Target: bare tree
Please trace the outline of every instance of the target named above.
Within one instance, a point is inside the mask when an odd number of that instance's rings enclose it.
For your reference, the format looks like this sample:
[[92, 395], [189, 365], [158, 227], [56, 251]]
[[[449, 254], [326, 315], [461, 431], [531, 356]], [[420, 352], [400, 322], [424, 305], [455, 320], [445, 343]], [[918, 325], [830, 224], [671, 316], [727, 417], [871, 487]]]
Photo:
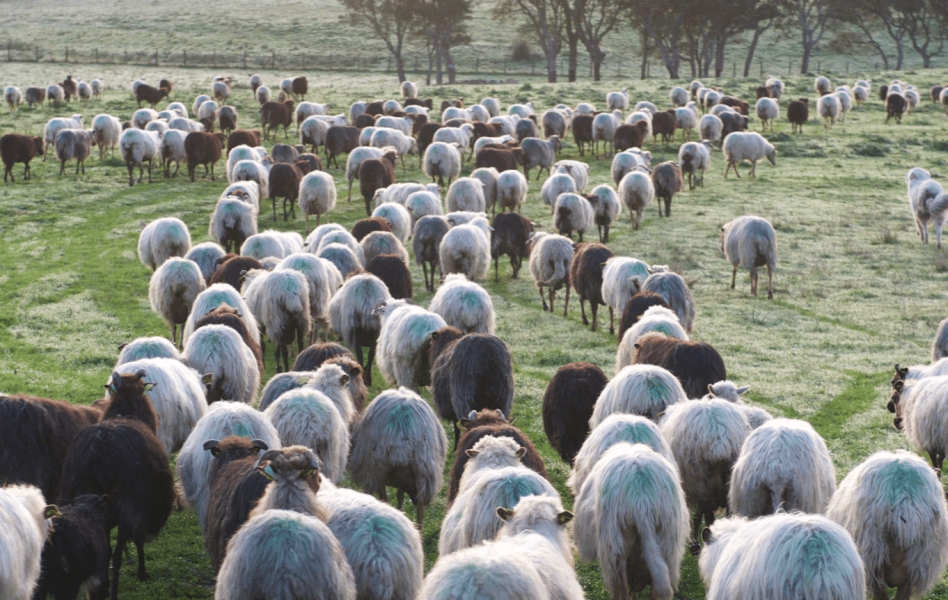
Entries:
[[395, 61], [399, 82], [406, 81], [403, 49], [405, 40], [416, 19], [417, 15], [415, 8], [416, 0], [340, 0], [346, 10], [346, 20], [369, 27], [377, 37], [383, 41]]
[[456, 74], [451, 49], [456, 46], [471, 43], [467, 28], [473, 8], [473, 0], [414, 0], [416, 17], [413, 33], [425, 41], [429, 62], [428, 82], [430, 83], [432, 61], [434, 57], [436, 68], [436, 81], [439, 85], [443, 83], [443, 71], [447, 70], [449, 83], [456, 83]]
[[946, 28], [948, 28], [948, 9], [945, 5], [945, 0], [899, 0], [895, 2], [903, 8], [908, 17], [908, 25], [907, 32], [913, 48], [920, 56], [923, 61], [924, 68], [931, 68], [931, 62], [932, 58], [939, 56], [943, 50], [946, 39]]
[[780, 10], [776, 4], [772, 2], [764, 2], [759, 5], [750, 17], [753, 24], [748, 30], [752, 30], [753, 34], [746, 55], [743, 73], [743, 77], [749, 77], [750, 71], [758, 44], [763, 34], [774, 26], [783, 16]]
[[792, 7], [800, 28], [803, 50], [803, 54], [801, 66], [801, 73], [807, 73], [809, 69], [809, 63], [813, 50], [822, 39], [826, 31], [827, 24], [833, 16], [834, 12], [831, 0], [792, 0]]
[[523, 31], [536, 36], [543, 53], [546, 62], [548, 82], [553, 83], [557, 82], [557, 68], [556, 59], [560, 50], [560, 43], [566, 18], [565, 12], [561, 3], [556, 0], [501, 0], [495, 5], [494, 16], [497, 20], [518, 16], [524, 18]]
[[[679, 43], [683, 36], [684, 20], [687, 0], [668, 0], [664, 2], [655, 2], [651, 0], [625, 0], [626, 14], [631, 15], [632, 25], [646, 38], [648, 51], [657, 50], [671, 79], [678, 79], [681, 62]], [[646, 65], [643, 61], [643, 72]]]
[[601, 67], [606, 57], [606, 53], [602, 46], [603, 39], [617, 26], [625, 8], [622, 2], [611, 0], [565, 0], [565, 7], [567, 11], [568, 22], [578, 38], [583, 44], [590, 58], [593, 70], [593, 77], [596, 82], [601, 80]]

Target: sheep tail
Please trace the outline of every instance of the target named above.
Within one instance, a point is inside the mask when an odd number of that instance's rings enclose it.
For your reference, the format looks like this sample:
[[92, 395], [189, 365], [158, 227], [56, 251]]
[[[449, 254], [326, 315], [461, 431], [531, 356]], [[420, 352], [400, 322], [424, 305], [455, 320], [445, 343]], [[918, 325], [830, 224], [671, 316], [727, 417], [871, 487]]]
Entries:
[[948, 193], [942, 192], [927, 202], [931, 214], [936, 215], [945, 212], [948, 208]]
[[638, 530], [643, 549], [642, 554], [651, 578], [652, 597], [661, 600], [671, 600], [674, 592], [668, 566], [665, 561], [661, 546], [656, 538], [655, 531], [651, 523], [644, 523]]

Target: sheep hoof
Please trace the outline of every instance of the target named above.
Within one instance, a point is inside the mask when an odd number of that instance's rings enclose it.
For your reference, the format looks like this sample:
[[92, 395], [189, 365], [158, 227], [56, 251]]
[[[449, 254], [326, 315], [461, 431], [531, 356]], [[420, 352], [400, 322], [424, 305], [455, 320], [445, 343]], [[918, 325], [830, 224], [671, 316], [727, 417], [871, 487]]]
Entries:
[[773, 293], [769, 291], [768, 294], [768, 299], [771, 300], [773, 299]]

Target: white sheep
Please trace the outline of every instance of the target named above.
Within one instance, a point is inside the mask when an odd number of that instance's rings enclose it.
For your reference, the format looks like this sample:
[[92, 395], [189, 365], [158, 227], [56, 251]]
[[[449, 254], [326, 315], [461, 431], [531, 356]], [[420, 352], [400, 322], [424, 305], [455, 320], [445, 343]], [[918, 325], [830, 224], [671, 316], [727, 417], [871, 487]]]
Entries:
[[463, 177], [455, 180], [450, 186], [445, 197], [445, 205], [448, 212], [459, 211], [485, 212], [487, 208], [487, 203], [484, 192], [484, 184], [478, 179], [471, 177]]
[[609, 231], [612, 224], [621, 211], [621, 204], [616, 190], [605, 183], [594, 188], [586, 197], [593, 209], [594, 213], [594, 222], [597, 227], [599, 234], [600, 243], [608, 243], [609, 239]]
[[708, 139], [701, 142], [689, 142], [682, 145], [679, 150], [679, 166], [682, 174], [687, 176], [690, 191], [697, 187], [703, 187], [703, 181], [705, 173], [710, 167], [711, 155], [711, 143]]
[[144, 128], [146, 131], [157, 132], [161, 136], [169, 130], [168, 122], [160, 119], [149, 122]]
[[504, 135], [493, 137], [484, 136], [480, 137], [474, 142], [473, 149], [473, 153], [475, 157], [483, 147], [488, 144], [495, 144], [502, 145], [515, 139], [510, 135], [504, 134]]
[[552, 214], [556, 200], [561, 194], [568, 193], [576, 193], [577, 191], [575, 180], [569, 174], [563, 173], [555, 173], [546, 179], [543, 184], [541, 190], [541, 198], [544, 204], [549, 205]]
[[[366, 384], [371, 385], [371, 364], [374, 358], [378, 336], [381, 329], [381, 320], [376, 310], [380, 304], [390, 302], [392, 298], [385, 284], [378, 278], [370, 274], [357, 274], [348, 278], [341, 289], [332, 297], [329, 310], [331, 328], [349, 349], [355, 351], [358, 362], [363, 365]], [[368, 363], [362, 361], [362, 346], [369, 346]]]
[[[160, 150], [160, 157], [164, 164], [166, 177], [171, 177], [176, 176], [180, 168], [181, 161], [187, 163], [187, 155], [185, 147], [185, 139], [189, 133], [176, 129], [170, 129], [161, 135]], [[172, 174], [170, 166], [173, 161], [175, 164], [175, 169]]]
[[560, 160], [554, 164], [552, 173], [564, 173], [569, 175], [575, 180], [577, 191], [581, 192], [585, 191], [588, 186], [589, 176], [588, 177], [589, 168], [589, 164], [576, 160]]
[[[948, 405], [948, 375], [932, 374], [915, 379], [909, 379], [911, 373], [906, 372], [901, 383], [894, 388], [901, 397], [894, 397], [896, 420], [896, 426], [904, 431], [906, 440], [919, 451], [928, 453], [933, 467], [940, 470], [945, 456], [948, 451], [948, 435], [944, 432], [943, 421], [938, 416]], [[944, 366], [948, 361], [942, 359], [927, 369], [928, 372], [943, 372]]]
[[727, 164], [725, 174], [726, 179], [729, 170], [733, 168], [739, 179], [738, 165], [746, 159], [752, 163], [750, 177], [756, 177], [756, 163], [766, 158], [772, 166], [776, 166], [776, 150], [773, 145], [757, 132], [731, 132], [725, 139], [722, 146], [722, 150], [725, 156]]
[[313, 600], [356, 600], [356, 587], [353, 574], [341, 545], [321, 518], [289, 510], [271, 509], [253, 517], [244, 524], [231, 539], [217, 579], [215, 597], [219, 600], [238, 600], [251, 597], [268, 597], [291, 598], [304, 596]]
[[895, 452], [877, 452], [851, 471], [838, 486], [827, 510], [827, 517], [845, 528], [852, 536], [858, 548], [864, 564], [869, 587], [875, 597], [888, 596], [888, 587], [898, 587], [897, 598], [927, 595], [939, 580], [948, 562], [948, 518], [944, 492], [936, 473], [918, 456], [902, 450]]
[[542, 132], [545, 137], [556, 135], [564, 140], [569, 129], [570, 119], [566, 111], [554, 108], [545, 111], [541, 116]]
[[234, 183], [232, 176], [233, 170], [237, 163], [246, 160], [259, 161], [263, 159], [266, 154], [261, 149], [243, 144], [233, 147], [228, 154], [227, 161], [227, 173], [229, 183]]
[[479, 228], [483, 233], [489, 237], [491, 232], [489, 223], [487, 222], [486, 213], [482, 212], [460, 211], [455, 211], [443, 215], [451, 227], [470, 224]]
[[[485, 211], [488, 209], [494, 210], [497, 202], [497, 179], [499, 175], [498, 171], [493, 167], [484, 167], [473, 170], [470, 177], [479, 180], [483, 185], [483, 192], [485, 200]], [[418, 220], [413, 211], [413, 223]]]
[[822, 515], [782, 514], [750, 520], [735, 517], [718, 521], [704, 536], [707, 542], [699, 561], [699, 571], [707, 587], [707, 600], [732, 600], [738, 598], [766, 598], [772, 600], [830, 600], [839, 599], [864, 600], [866, 587], [863, 565], [856, 545], [845, 529]]
[[41, 491], [36, 487], [29, 485], [12, 485], [0, 487], [0, 551], [4, 556], [3, 564], [0, 568], [0, 597], [11, 600], [31, 600], [41, 573], [41, 558], [51, 525], [49, 520], [54, 514], [46, 512], [48, 507]]
[[[353, 400], [353, 390], [357, 387], [342, 364], [327, 361], [314, 372], [307, 374], [306, 381], [299, 386], [320, 392], [331, 401], [346, 424], [351, 428], [359, 416], [359, 412]], [[261, 400], [261, 411], [265, 408]], [[363, 393], [365, 388], [362, 385]]]
[[300, 183], [299, 189], [298, 202], [300, 208], [305, 217], [305, 231], [309, 232], [308, 217], [312, 214], [316, 214], [316, 225], [319, 226], [322, 216], [327, 214], [335, 208], [337, 198], [337, 194], [334, 180], [331, 175], [321, 171], [314, 171], [304, 176]]
[[438, 142], [456, 146], [463, 157], [464, 152], [470, 147], [474, 136], [473, 125], [466, 123], [458, 127], [443, 127], [435, 131], [433, 138], [433, 142]]
[[175, 466], [185, 499], [196, 508], [199, 521], [203, 522], [206, 515], [207, 503], [211, 492], [209, 477], [214, 456], [203, 448], [204, 443], [209, 440], [221, 440], [230, 435], [262, 440], [271, 451], [281, 447], [279, 434], [265, 414], [243, 403], [227, 402], [216, 402], [211, 405], [197, 423], [179, 452]]
[[46, 87], [46, 93], [48, 105], [54, 103], [58, 106], [59, 103], [65, 99], [65, 92], [63, 87], [58, 84], [52, 84]]
[[208, 393], [208, 400], [212, 402], [223, 400], [252, 404], [260, 384], [260, 373], [255, 355], [235, 330], [224, 325], [209, 324], [198, 329], [189, 337], [183, 353], [183, 359], [186, 364], [200, 373], [213, 375], [213, 387]]
[[300, 144], [304, 146], [309, 145], [314, 153], [318, 147], [325, 145], [326, 135], [331, 125], [330, 123], [316, 116], [309, 116], [298, 127], [298, 131], [300, 138]]
[[492, 545], [480, 545], [462, 553], [453, 554], [438, 560], [425, 580], [417, 600], [441, 600], [445, 598], [460, 597], [469, 593], [480, 600], [506, 600], [510, 599], [551, 600], [544, 582], [550, 579], [539, 572], [524, 553], [499, 553]]
[[258, 234], [257, 217], [257, 210], [253, 205], [244, 201], [239, 197], [233, 196], [219, 199], [211, 216], [208, 232], [209, 236], [221, 243], [227, 252], [239, 250], [246, 240]]
[[610, 311], [610, 333], [614, 333], [614, 312], [621, 314], [630, 298], [639, 291], [649, 275], [647, 263], [631, 257], [616, 257], [608, 258], [603, 269], [601, 291], [602, 297]]
[[135, 338], [132, 342], [123, 344], [119, 346], [120, 353], [115, 366], [112, 370], [115, 371], [118, 366], [125, 363], [147, 358], [170, 358], [180, 362], [181, 355], [177, 347], [166, 338], [157, 336]]
[[215, 100], [207, 100], [198, 107], [196, 113], [197, 120], [210, 119], [215, 119], [218, 110], [220, 106]]
[[142, 263], [154, 271], [167, 260], [174, 256], [183, 257], [191, 249], [191, 239], [187, 226], [179, 219], [172, 217], [164, 217], [151, 222], [143, 229], [138, 242], [138, 255]]
[[266, 335], [275, 346], [274, 355], [278, 372], [281, 367], [281, 357], [284, 370], [290, 370], [288, 347], [296, 338], [298, 353], [303, 351], [303, 340], [309, 336], [312, 326], [309, 295], [309, 283], [301, 272], [290, 270], [273, 270], [259, 275], [244, 285], [243, 294], [248, 306]]
[[742, 444], [752, 430], [751, 426], [741, 407], [722, 399], [702, 399], [677, 403], [668, 407], [661, 423], [661, 432], [672, 451], [680, 473], [682, 486], [690, 510], [694, 512], [691, 534], [692, 547], [697, 548], [702, 520], [709, 526], [713, 524], [715, 511], [728, 505], [728, 482], [732, 468], [740, 453]]
[[677, 108], [675, 110], [676, 127], [682, 131], [682, 137], [683, 141], [690, 140], [691, 132], [698, 127], [698, 113], [694, 103], [690, 103], [686, 106]]
[[827, 77], [823, 76], [817, 76], [814, 81], [814, 89], [818, 95], [825, 95], [830, 93], [832, 89], [832, 85], [830, 81]]
[[762, 97], [757, 100], [755, 107], [757, 116], [761, 121], [762, 131], [766, 131], [769, 124], [770, 131], [774, 131], [773, 126], [775, 119], [779, 117], [779, 105], [777, 101], [772, 98], [766, 97]]
[[688, 90], [677, 86], [670, 89], [670, 100], [675, 107], [681, 107], [686, 105], [691, 100]]
[[[170, 257], [156, 269], [149, 283], [149, 300], [152, 308], [169, 326], [171, 343], [180, 342], [179, 337], [183, 336], [183, 328], [197, 295], [205, 290], [206, 282], [199, 266], [193, 261], [177, 257]], [[180, 336], [178, 330], [181, 326]]]
[[430, 374], [428, 366], [428, 353], [431, 333], [448, 325], [441, 315], [410, 304], [405, 300], [395, 300], [382, 307], [382, 323], [377, 348], [379, 369], [388, 384], [408, 388], [416, 392], [430, 380]]
[[722, 252], [733, 267], [731, 289], [735, 288], [738, 265], [751, 273], [751, 290], [753, 295], [757, 296], [758, 282], [757, 266], [766, 265], [768, 273], [768, 299], [773, 299], [773, 272], [776, 266], [777, 248], [774, 229], [768, 221], [760, 217], [752, 216], [741, 216], [723, 225], [720, 231]]
[[607, 111], [622, 110], [627, 110], [629, 105], [629, 96], [627, 88], [622, 90], [610, 92], [606, 94], [606, 102], [608, 107]]
[[328, 307], [331, 296], [335, 290], [332, 288], [333, 280], [332, 274], [324, 262], [314, 255], [307, 253], [297, 252], [288, 256], [281, 261], [277, 268], [294, 270], [303, 274], [309, 285], [310, 312], [313, 322], [313, 337], [314, 339], [319, 328], [328, 333]]
[[529, 188], [529, 183], [525, 176], [518, 171], [514, 170], [507, 170], [498, 174], [496, 184], [496, 201], [497, 207], [504, 211], [508, 209], [515, 210], [519, 213], [522, 209], [522, 205], [526, 198]]
[[395, 203], [390, 202], [379, 205], [372, 212], [372, 217], [380, 217], [386, 219], [392, 227], [392, 233], [403, 243], [408, 239], [412, 231], [412, 214], [405, 206]]
[[448, 275], [452, 273], [461, 273], [471, 280], [488, 277], [491, 258], [489, 238], [482, 229], [473, 224], [466, 224], [453, 227], [443, 236], [439, 249], [439, 267], [443, 275]]
[[597, 114], [594, 118], [592, 126], [592, 136], [594, 147], [594, 151], [598, 157], [598, 152], [599, 142], [603, 143], [604, 156], [608, 156], [607, 152], [611, 151], [614, 153], [613, 143], [616, 130], [622, 123], [622, 114], [620, 110], [615, 110], [611, 113], [605, 112]]
[[709, 400], [717, 398], [722, 399], [735, 404], [741, 409], [748, 421], [752, 429], [756, 429], [765, 423], [773, 419], [772, 415], [766, 411], [760, 408], [748, 405], [744, 402], [741, 396], [749, 390], [749, 386], [738, 387], [735, 383], [729, 380], [723, 380], [708, 385], [708, 394], [703, 397], [703, 400]]
[[199, 294], [195, 300], [184, 329], [183, 340], [185, 344], [194, 331], [195, 324], [204, 316], [224, 304], [236, 310], [246, 327], [251, 338], [255, 340], [260, 340], [260, 331], [256, 320], [238, 291], [228, 284], [222, 283], [215, 283]]
[[399, 510], [402, 506], [403, 495], [407, 494], [416, 508], [416, 520], [419, 526], [423, 525], [425, 509], [436, 497], [442, 485], [447, 453], [447, 437], [435, 413], [425, 400], [406, 388], [381, 392], [369, 405], [352, 431], [352, 449], [349, 463], [352, 479], [371, 493], [379, 495], [383, 502], [387, 502], [387, 485], [398, 489]]
[[842, 111], [842, 106], [838, 97], [833, 94], [828, 94], [823, 96], [818, 100], [817, 109], [818, 114], [824, 121], [824, 125], [827, 129], [831, 127], [840, 116]]
[[611, 165], [611, 175], [614, 183], [617, 187], [624, 176], [630, 172], [640, 168], [645, 171], [650, 173], [651, 159], [651, 153], [647, 151], [643, 151], [637, 148], [632, 148], [616, 154]]
[[924, 243], [929, 244], [928, 224], [934, 221], [937, 247], [941, 248], [941, 235], [945, 222], [948, 217], [948, 196], [938, 182], [932, 179], [927, 171], [919, 168], [914, 168], [907, 173], [906, 178], [909, 190], [909, 201], [915, 221], [917, 233]]
[[428, 216], [439, 216], [443, 215], [443, 211], [440, 199], [438, 195], [428, 191], [418, 191], [409, 195], [405, 201], [404, 207], [410, 212], [411, 222], [412, 237], [415, 237], [414, 230], [419, 220]]
[[557, 197], [554, 207], [554, 226], [560, 234], [565, 234], [571, 239], [574, 231], [578, 233], [579, 242], [583, 242], [583, 235], [593, 227], [595, 214], [591, 204], [585, 197], [575, 193], [564, 193]]
[[204, 125], [201, 123], [190, 119], [186, 117], [174, 117], [168, 121], [168, 126], [169, 130], [177, 130], [189, 133], [196, 131], [204, 131]]
[[[653, 600], [671, 600], [679, 580], [683, 546], [688, 536], [688, 511], [676, 468], [668, 460], [644, 445], [620, 443], [609, 449], [592, 470], [575, 503], [574, 537], [582, 560], [598, 560], [606, 587], [615, 598], [627, 598], [648, 581]], [[624, 490], [619, 495], [614, 492], [618, 489]]]
[[942, 358], [948, 357], [948, 317], [939, 322], [937, 331], [932, 345], [931, 354], [931, 361], [934, 363]]
[[327, 525], [342, 546], [353, 572], [357, 589], [357, 599], [400, 600], [415, 600], [422, 585], [424, 565], [424, 557], [421, 538], [411, 521], [401, 512], [369, 495], [344, 488], [338, 488], [323, 477], [316, 497], [329, 516]]
[[265, 408], [264, 413], [278, 432], [282, 443], [286, 445], [301, 445], [311, 449], [320, 458], [320, 472], [325, 478], [334, 483], [339, 482], [345, 475], [350, 439], [348, 425], [331, 400], [324, 394], [316, 390], [304, 387], [285, 392]]
[[630, 125], [634, 125], [639, 122], [645, 122], [647, 125], [643, 138], [643, 142], [653, 136], [652, 117], [652, 113], [646, 110], [632, 112], [625, 120], [625, 124]]
[[431, 301], [429, 310], [443, 319], [446, 324], [456, 328], [465, 333], [482, 333], [493, 334], [495, 329], [495, 315], [490, 295], [480, 285], [468, 280], [463, 273], [456, 273], [447, 275]]
[[855, 86], [852, 91], [853, 100], [859, 105], [863, 104], [869, 100], [869, 89], [865, 87], [859, 86]]
[[352, 183], [357, 178], [359, 169], [362, 163], [366, 160], [383, 158], [386, 153], [390, 151], [395, 152], [394, 148], [377, 148], [365, 146], [360, 146], [349, 153], [347, 157], [346, 166], [346, 177], [349, 185], [347, 200], [351, 200], [351, 195]]
[[99, 150], [100, 160], [104, 160], [107, 151], [111, 150], [113, 158], [115, 148], [119, 143], [122, 131], [121, 121], [116, 117], [106, 114], [100, 114], [93, 118], [92, 123], [92, 127], [95, 144]]
[[431, 177], [433, 182], [437, 182], [442, 189], [446, 178], [450, 186], [451, 181], [459, 176], [461, 171], [461, 152], [458, 146], [442, 142], [432, 142], [425, 151], [423, 169], [425, 174]]
[[634, 363], [635, 346], [642, 335], [651, 332], [658, 332], [668, 336], [683, 340], [688, 342], [688, 336], [676, 313], [672, 310], [663, 306], [650, 306], [632, 326], [624, 333], [617, 352], [616, 365], [617, 370]]
[[314, 248], [315, 241], [315, 249], [319, 250], [331, 244], [341, 244], [349, 248], [357, 257], [360, 265], [364, 265], [366, 262], [364, 253], [360, 244], [352, 234], [340, 226], [336, 225], [326, 226], [322, 233], [310, 241], [309, 246], [311, 252]]
[[664, 368], [655, 365], [635, 364], [618, 368], [615, 376], [606, 386], [597, 401], [590, 422], [590, 428], [594, 429], [610, 415], [617, 413], [626, 413], [639, 415], [657, 422], [661, 413], [670, 405], [685, 401], [687, 397], [678, 379]]
[[658, 425], [646, 418], [638, 415], [615, 413], [605, 419], [590, 432], [576, 456], [573, 464], [573, 468], [566, 482], [575, 497], [579, 496], [591, 471], [606, 452], [615, 445], [622, 442], [633, 444], [643, 444], [662, 456], [675, 466], [675, 457], [669, 444], [663, 436]]
[[[852, 97], [847, 90], [838, 90], [832, 95], [836, 96], [840, 104], [840, 121], [845, 123], [845, 117], [852, 107]], [[911, 90], [906, 93], [906, 98], [908, 101], [910, 109], [915, 107], [918, 103], [920, 99], [916, 90]]]
[[256, 160], [241, 160], [235, 163], [230, 175], [228, 182], [231, 183], [245, 181], [256, 182], [260, 191], [260, 199], [265, 199], [269, 198], [269, 167]]
[[131, 121], [132, 127], [138, 129], [145, 129], [148, 123], [157, 119], [158, 119], [158, 112], [149, 108], [143, 108], [135, 111], [132, 116]]
[[521, 164], [523, 165], [525, 178], [529, 178], [529, 168], [538, 167], [537, 180], [544, 169], [547, 171], [548, 175], [552, 174], [551, 169], [555, 160], [556, 154], [562, 147], [561, 140], [555, 135], [546, 140], [530, 137], [526, 138], [521, 141]]
[[358, 257], [352, 249], [345, 245], [338, 243], [330, 243], [315, 250], [317, 258], [325, 260], [331, 264], [339, 275], [341, 280], [347, 278], [351, 275], [362, 271], [363, 265]]
[[144, 166], [147, 162], [149, 174], [149, 183], [151, 183], [151, 174], [154, 161], [161, 157], [160, 138], [159, 133], [133, 129], [128, 129], [122, 133], [119, 143], [120, 154], [129, 174], [129, 186], [134, 185], [133, 172], [134, 167], [138, 166], [140, 174], [137, 182], [142, 183]]
[[397, 154], [401, 161], [403, 168], [403, 174], [405, 171], [404, 155], [414, 155], [416, 148], [416, 142], [414, 138], [410, 136], [410, 129], [408, 134], [395, 129], [381, 128], [377, 128], [372, 134], [368, 145], [379, 148], [383, 148], [390, 147], [395, 148]]
[[10, 112], [15, 112], [19, 106], [23, 101], [23, 95], [21, 89], [15, 86], [8, 86], [4, 91], [4, 98], [9, 107]]
[[[529, 270], [540, 295], [543, 309], [552, 312], [556, 293], [562, 286], [566, 285], [566, 299], [564, 305], [564, 316], [568, 308], [568, 303], [570, 291], [569, 277], [574, 254], [573, 241], [561, 235], [551, 234], [541, 234], [533, 238], [533, 244], [529, 259]], [[549, 288], [550, 301], [548, 306], [543, 287]]]
[[501, 116], [491, 117], [487, 124], [496, 124], [500, 125], [504, 135], [511, 136], [511, 139], [516, 133], [516, 124], [521, 118], [512, 114], [507, 116]]
[[362, 247], [367, 265], [376, 257], [382, 255], [393, 254], [397, 256], [405, 263], [406, 267], [410, 264], [409, 254], [399, 239], [393, 233], [384, 231], [373, 231], [364, 237], [360, 243]]
[[[157, 356], [155, 352], [150, 352], [153, 356], [145, 357], [145, 348], [138, 346], [127, 354], [123, 351], [115, 370], [121, 373], [145, 371], [144, 382], [154, 387], [147, 394], [158, 418], [157, 437], [169, 455], [180, 450], [199, 420], [208, 412], [208, 404], [205, 397], [204, 375], [184, 364], [181, 356], [164, 358]], [[255, 361], [253, 367], [256, 372]]]
[[835, 471], [831, 457], [824, 441], [809, 424], [803, 421], [786, 419], [774, 419], [759, 427], [747, 438], [732, 471], [728, 504], [730, 513], [753, 518], [773, 513], [780, 509], [816, 513], [824, 512], [835, 489]]
[[684, 329], [689, 332], [693, 332], [696, 311], [694, 298], [689, 287], [681, 276], [668, 270], [667, 266], [661, 265], [653, 265], [650, 276], [642, 286], [642, 290], [656, 293], [660, 295], [676, 314]]
[[278, 259], [282, 259], [295, 251], [293, 248], [288, 248], [286, 242], [280, 232], [270, 230], [254, 234], [246, 238], [240, 248], [240, 255], [247, 256], [260, 260], [269, 257], [274, 257]]

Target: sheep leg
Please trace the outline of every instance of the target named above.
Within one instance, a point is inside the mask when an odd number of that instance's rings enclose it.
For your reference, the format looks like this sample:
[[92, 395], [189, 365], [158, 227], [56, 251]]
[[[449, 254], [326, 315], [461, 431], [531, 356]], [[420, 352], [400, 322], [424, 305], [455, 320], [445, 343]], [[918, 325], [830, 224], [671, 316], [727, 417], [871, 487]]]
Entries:
[[724, 179], [727, 179], [727, 176], [731, 167], [731, 164], [729, 163], [726, 164], [726, 169], [724, 175]]
[[425, 289], [430, 291], [432, 288], [429, 283], [428, 272], [428, 264], [427, 260], [422, 262], [424, 276], [425, 280]]
[[376, 344], [374, 341], [370, 347], [369, 345], [369, 350], [367, 359], [367, 363], [364, 369], [365, 376], [365, 380], [367, 385], [371, 385], [371, 377], [372, 365], [376, 349]]
[[936, 221], [935, 229], [936, 237], [936, 248], [941, 250], [941, 242], [942, 230], [944, 223]]
[[567, 284], [566, 289], [566, 291], [564, 303], [564, 310], [563, 315], [564, 317], [568, 316], [568, 306], [570, 295], [570, 286], [571, 285]]
[[495, 258], [494, 257], [495, 275], [495, 284], [499, 281], [498, 277], [499, 263], [499, 257]]
[[347, 197], [347, 202], [351, 202], [351, 191], [353, 183], [353, 181], [351, 178], [349, 181]]
[[603, 232], [602, 227], [601, 225], [597, 225], [598, 233], [600, 241], [600, 243], [603, 243], [604, 242], [603, 237]]
[[[305, 217], [304, 234], [308, 235], [309, 231], [308, 224], [308, 217], [309, 217], [308, 213], [305, 213], [304, 216]], [[318, 223], [319, 217], [317, 214], [317, 225], [318, 227]]]
[[592, 322], [591, 331], [595, 332], [597, 330], [598, 322], [598, 312], [599, 306], [598, 302], [590, 301], [593, 317]]
[[773, 268], [769, 265], [767, 265], [768, 275], [768, 299], [773, 299]]
[[398, 509], [401, 510], [403, 509], [404, 494], [404, 490], [398, 489], [396, 494], [397, 504]]
[[615, 334], [614, 325], [614, 310], [612, 306], [609, 307], [610, 323], [610, 327], [609, 331], [610, 335], [614, 335]]
[[142, 536], [134, 540], [137, 549], [138, 561], [138, 569], [137, 576], [140, 581], [146, 581], [150, 579], [145, 567], [144, 544], [144, 537]]
[[543, 290], [542, 286], [538, 286], [539, 295], [540, 295], [543, 308], [544, 312], [549, 310]]
[[112, 570], [111, 593], [111, 600], [117, 600], [118, 596], [118, 584], [122, 558], [125, 547], [127, 543], [127, 533], [123, 525], [119, 525], [116, 544], [112, 557]]
[[670, 217], [670, 209], [671, 197], [667, 197], [664, 199], [665, 203], [665, 215], [666, 217]]
[[751, 282], [751, 287], [752, 295], [757, 296], [758, 282], [758, 274], [756, 268], [750, 268]]
[[697, 510], [692, 518], [691, 541], [691, 550], [692, 554], [697, 555], [696, 550], [699, 546], [699, 538], [701, 531], [703, 516], [700, 510]]
[[280, 345], [277, 344], [274, 352], [274, 356], [276, 363], [276, 372], [278, 373], [282, 371], [280, 369], [281, 361]]
[[388, 498], [387, 489], [384, 485], [379, 493], [379, 496], [381, 501], [387, 504], [388, 502]]
[[733, 267], [732, 275], [732, 279], [731, 290], [735, 289], [736, 281], [737, 266]]
[[610, 226], [605, 224], [604, 229], [604, 243], [608, 243], [609, 241], [609, 234]]
[[273, 216], [273, 220], [275, 223], [277, 219], [276, 210], [276, 197], [272, 197]]
[[750, 177], [752, 177], [756, 178], [756, 162], [758, 161], [754, 160], [756, 161], [752, 161], [752, 167], [750, 171]]
[[[883, 586], [876, 587], [872, 586], [871, 589], [873, 596], [873, 600], [890, 600], [888, 593], [885, 587]], [[908, 594], [904, 597], [908, 600]], [[896, 596], [898, 599], [898, 591]]]
[[581, 313], [583, 325], [588, 327], [589, 323], [585, 311], [585, 299], [580, 295]]
[[417, 527], [419, 531], [422, 531], [423, 527], [425, 512], [425, 505], [417, 502], [413, 500], [416, 506], [416, 517]]
[[452, 423], [454, 434], [454, 450], [456, 451], [458, 446], [460, 435], [460, 430], [456, 421]]
[[61, 177], [64, 173], [64, 170], [65, 160], [62, 160], [61, 162], [61, 166], [59, 174]]

